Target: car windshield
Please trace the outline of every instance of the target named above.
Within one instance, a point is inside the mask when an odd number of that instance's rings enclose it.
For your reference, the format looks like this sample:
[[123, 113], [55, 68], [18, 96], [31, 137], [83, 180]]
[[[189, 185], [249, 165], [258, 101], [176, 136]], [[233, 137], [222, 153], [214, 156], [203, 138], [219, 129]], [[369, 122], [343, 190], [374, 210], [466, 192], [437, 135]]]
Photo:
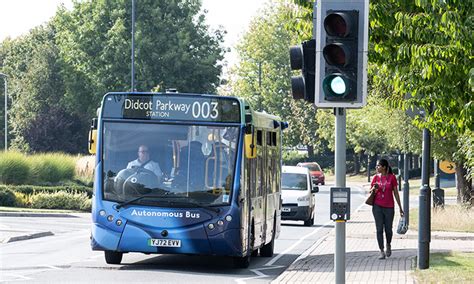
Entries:
[[321, 171], [321, 169], [319, 165], [317, 164], [313, 164], [314, 163], [310, 164], [303, 164], [302, 166], [307, 168], [311, 171]]
[[[107, 200], [130, 204], [141, 204], [172, 207], [184, 206], [186, 202], [193, 206], [197, 205], [208, 206], [228, 204], [230, 200], [235, 161], [235, 151], [238, 140], [239, 132], [238, 127], [157, 124], [147, 123], [143, 124], [116, 122], [105, 122], [103, 133], [103, 197]], [[179, 202], [169, 202], [170, 199], [179, 199]]]
[[307, 190], [307, 175], [303, 174], [293, 173], [282, 173], [282, 189], [285, 190]]

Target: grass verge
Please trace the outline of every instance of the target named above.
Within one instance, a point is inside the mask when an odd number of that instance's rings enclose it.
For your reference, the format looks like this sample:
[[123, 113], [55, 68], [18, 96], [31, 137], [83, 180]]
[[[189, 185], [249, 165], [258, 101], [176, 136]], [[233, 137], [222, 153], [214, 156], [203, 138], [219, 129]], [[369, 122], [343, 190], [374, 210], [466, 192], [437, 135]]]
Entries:
[[[466, 232], [474, 233], [474, 208], [468, 208], [464, 206], [460, 205], [449, 205], [442, 209], [436, 209], [438, 210], [431, 209], [431, 231], [443, 231]], [[418, 221], [419, 209], [415, 208], [410, 210], [409, 214], [410, 222], [410, 229], [418, 230]]]
[[418, 283], [474, 283], [474, 253], [434, 253], [430, 255], [430, 268], [425, 270], [415, 270], [414, 276], [415, 276]]

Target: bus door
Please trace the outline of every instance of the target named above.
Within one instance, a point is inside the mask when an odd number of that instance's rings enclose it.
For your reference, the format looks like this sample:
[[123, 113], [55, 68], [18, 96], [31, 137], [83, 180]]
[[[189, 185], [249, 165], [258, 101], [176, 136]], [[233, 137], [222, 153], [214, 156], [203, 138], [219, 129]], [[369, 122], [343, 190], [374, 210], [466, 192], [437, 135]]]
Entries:
[[270, 156], [268, 152], [269, 148], [267, 143], [268, 141], [268, 133], [270, 132], [265, 131], [263, 135], [264, 139], [262, 147], [263, 149], [262, 166], [261, 164], [262, 185], [263, 219], [263, 227], [262, 238], [264, 242], [267, 238], [268, 234], [268, 229], [269, 225], [268, 216], [269, 212], [268, 208], [269, 202], [268, 198], [271, 193], [269, 186], [270, 185], [269, 180], [270, 176], [270, 172], [268, 172], [268, 164], [269, 166], [268, 160]]
[[261, 245], [264, 232], [265, 217], [264, 214], [264, 188], [265, 182], [263, 176], [264, 156], [263, 139], [262, 130], [257, 130], [257, 146], [256, 171], [256, 197], [253, 202], [253, 206], [254, 213], [253, 213], [255, 225], [255, 246], [259, 246]]

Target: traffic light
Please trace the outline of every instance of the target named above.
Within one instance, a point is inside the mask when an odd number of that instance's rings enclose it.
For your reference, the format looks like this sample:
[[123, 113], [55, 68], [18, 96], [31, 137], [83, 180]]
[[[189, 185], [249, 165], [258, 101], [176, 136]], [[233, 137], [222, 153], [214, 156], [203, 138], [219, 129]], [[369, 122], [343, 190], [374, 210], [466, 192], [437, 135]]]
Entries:
[[302, 70], [302, 76], [292, 76], [291, 81], [292, 90], [292, 94], [294, 99], [303, 99], [308, 102], [314, 103], [315, 85], [315, 39], [302, 42], [301, 46], [292, 46], [290, 49], [290, 65], [292, 70]]
[[317, 3], [316, 28], [317, 41], [316, 48], [315, 105], [320, 108], [361, 108], [366, 104], [367, 82], [367, 60], [368, 38], [368, 0], [322, 0]]

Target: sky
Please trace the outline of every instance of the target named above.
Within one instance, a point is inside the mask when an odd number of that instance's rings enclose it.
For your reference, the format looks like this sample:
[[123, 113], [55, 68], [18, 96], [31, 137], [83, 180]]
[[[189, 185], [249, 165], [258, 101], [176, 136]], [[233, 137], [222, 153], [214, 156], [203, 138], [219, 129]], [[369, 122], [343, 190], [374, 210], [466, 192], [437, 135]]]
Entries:
[[[55, 13], [58, 6], [62, 3], [70, 10], [73, 6], [71, 0], [0, 0], [0, 42], [4, 40], [7, 36], [14, 38], [26, 33], [32, 28], [48, 21]], [[207, 23], [214, 29], [221, 26], [227, 31], [224, 44], [225, 47], [230, 47], [232, 51], [239, 38], [244, 34], [252, 18], [257, 15], [259, 9], [263, 8], [266, 0], [202, 0], [203, 8], [208, 10], [207, 17]], [[235, 52], [226, 55], [225, 61], [227, 61], [229, 66], [235, 64], [237, 60]], [[136, 5], [139, 5], [140, 0], [136, 0]]]

